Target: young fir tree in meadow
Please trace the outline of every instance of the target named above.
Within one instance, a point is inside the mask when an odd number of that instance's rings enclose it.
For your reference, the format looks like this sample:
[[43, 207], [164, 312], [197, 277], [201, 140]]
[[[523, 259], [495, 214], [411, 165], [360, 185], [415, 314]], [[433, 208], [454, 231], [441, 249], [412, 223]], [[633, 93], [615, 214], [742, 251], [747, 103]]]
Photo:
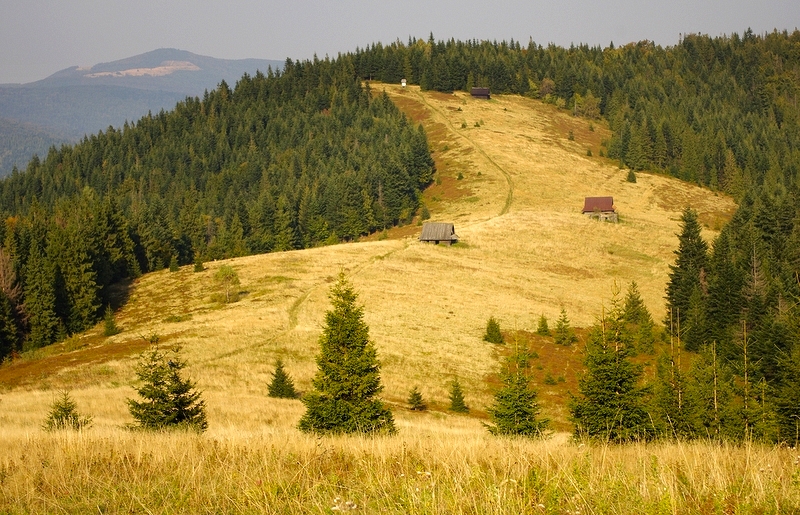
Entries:
[[338, 280], [332, 288], [329, 297], [333, 307], [325, 315], [325, 326], [320, 337], [320, 353], [316, 359], [318, 370], [312, 381], [313, 389], [302, 400], [307, 408], [299, 423], [299, 427], [303, 432], [323, 433], [394, 433], [395, 429], [392, 413], [377, 397], [382, 390], [379, 365], [374, 344], [369, 339], [369, 329], [363, 319], [363, 307], [357, 305], [357, 295], [344, 273], [340, 273]]
[[577, 337], [571, 327], [570, 322], [567, 316], [566, 310], [562, 306], [560, 315], [557, 321], [554, 333], [554, 340], [556, 344], [567, 346], [571, 345], [577, 341]]
[[450, 391], [449, 395], [450, 403], [449, 410], [458, 413], [469, 413], [469, 408], [465, 402], [464, 395], [458, 378], [454, 378], [450, 385]]
[[504, 339], [501, 333], [499, 323], [493, 316], [488, 319], [483, 340], [489, 342], [489, 343], [502, 344], [504, 343]]
[[704, 328], [699, 325], [704, 323], [703, 314], [704, 286], [702, 282], [706, 272], [708, 256], [708, 247], [701, 235], [701, 229], [697, 214], [694, 210], [687, 208], [682, 213], [678, 250], [674, 251], [676, 258], [675, 264], [670, 266], [669, 280], [667, 287], [667, 318], [664, 325], [669, 325], [670, 319], [681, 320], [682, 330], [681, 337], [687, 350], [698, 350], [705, 342], [701, 341]]
[[51, 431], [65, 429], [77, 430], [88, 429], [91, 425], [92, 417], [79, 414], [77, 409], [77, 405], [72, 398], [66, 389], [57, 397], [51, 405], [50, 410], [46, 419], [42, 426], [44, 430]]
[[103, 328], [104, 326], [103, 335], [108, 337], [113, 336], [120, 333], [121, 331], [117, 325], [115, 320], [114, 311], [109, 304], [106, 308], [104, 315]]
[[547, 428], [548, 420], [539, 418], [540, 410], [537, 401], [537, 392], [531, 388], [528, 368], [529, 360], [527, 354], [516, 349], [514, 353], [506, 359], [501, 372], [501, 379], [502, 387], [495, 393], [494, 404], [487, 410], [493, 425], [487, 425], [489, 432], [496, 435], [513, 435], [531, 437], [541, 437]]
[[276, 398], [283, 398], [294, 399], [298, 397], [298, 394], [291, 378], [285, 370], [282, 360], [278, 359], [276, 365], [272, 380], [268, 386], [268, 396]]
[[543, 336], [551, 336], [551, 332], [549, 328], [548, 321], [547, 317], [542, 313], [540, 317], [539, 316], [536, 332], [536, 334]]
[[205, 404], [200, 392], [195, 389], [195, 383], [181, 376], [181, 371], [186, 365], [179, 355], [179, 347], [164, 352], [158, 345], [158, 337], [154, 336], [150, 338], [151, 347], [142, 353], [134, 370], [141, 384], [135, 388], [141, 400], [127, 399], [129, 411], [137, 423], [131, 427], [152, 430], [158, 430], [176, 428], [183, 428], [201, 432], [207, 429]]
[[407, 401], [409, 405], [409, 409], [413, 411], [423, 411], [427, 410], [427, 405], [424, 401], [422, 395], [417, 386], [414, 386], [411, 391], [409, 397]]
[[603, 314], [597, 326], [593, 328], [587, 342], [585, 363], [586, 373], [579, 381], [579, 396], [571, 401], [569, 406], [576, 436], [594, 438], [616, 443], [645, 439], [650, 436], [649, 418], [644, 407], [645, 389], [639, 386], [643, 370], [628, 359], [630, 350], [623, 340], [623, 330], [622, 311], [615, 292], [610, 311]]

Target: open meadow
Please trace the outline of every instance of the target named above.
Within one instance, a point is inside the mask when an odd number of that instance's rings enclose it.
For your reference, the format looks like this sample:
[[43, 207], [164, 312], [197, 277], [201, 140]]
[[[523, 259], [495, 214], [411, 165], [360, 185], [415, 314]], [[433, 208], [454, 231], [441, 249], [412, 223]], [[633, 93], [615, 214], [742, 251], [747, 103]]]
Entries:
[[[696, 209], [710, 239], [736, 209], [731, 198], [663, 176], [639, 173], [635, 183], [626, 182], [627, 171], [598, 155], [609, 130], [532, 99], [500, 95], [488, 101], [373, 83], [374, 94], [387, 93], [408, 116], [426, 127], [437, 166], [436, 182], [423, 194], [433, 221], [453, 222], [461, 242], [452, 247], [419, 243], [417, 222], [353, 243], [206, 263], [206, 270], [195, 274], [191, 267], [148, 274], [119, 289], [126, 301], [115, 317], [122, 333], [104, 338], [102, 326], [0, 366], [0, 513], [326, 513], [349, 510], [364, 513], [787, 513], [800, 512], [800, 457], [795, 449], [698, 443], [612, 446], [571, 442], [565, 402], [575, 388], [582, 361], [581, 345], [560, 348], [547, 339], [534, 337], [534, 378], [545, 417], [552, 419], [555, 433], [543, 442], [492, 437], [483, 427], [502, 348], [481, 341], [488, 317], [494, 316], [508, 334], [532, 334], [542, 313], [554, 324], [563, 306], [574, 327], [589, 327], [615, 289], [635, 280], [655, 320], [664, 318], [664, 292], [682, 210], [688, 205]], [[356, 287], [382, 366], [383, 398], [395, 413], [398, 436], [314, 438], [295, 429], [304, 407], [300, 401], [271, 399], [265, 393], [278, 357], [301, 391], [309, 390], [330, 286], [342, 270]], [[209, 430], [201, 436], [183, 433], [147, 434], [123, 429], [131, 420], [125, 400], [135, 396], [133, 366], [151, 334], [182, 347], [188, 373], [207, 402]], [[45, 433], [40, 426], [57, 391], [68, 388], [80, 411], [93, 416], [93, 427], [79, 433]], [[613, 196], [622, 223], [612, 224], [589, 220], [580, 213], [585, 196]], [[224, 264], [233, 266], [241, 280], [239, 302], [216, 303], [214, 273]], [[471, 414], [447, 413], [448, 382], [459, 378]], [[408, 411], [405, 399], [416, 385], [432, 409], [423, 413]], [[557, 385], [546, 385], [546, 376], [564, 378]]]

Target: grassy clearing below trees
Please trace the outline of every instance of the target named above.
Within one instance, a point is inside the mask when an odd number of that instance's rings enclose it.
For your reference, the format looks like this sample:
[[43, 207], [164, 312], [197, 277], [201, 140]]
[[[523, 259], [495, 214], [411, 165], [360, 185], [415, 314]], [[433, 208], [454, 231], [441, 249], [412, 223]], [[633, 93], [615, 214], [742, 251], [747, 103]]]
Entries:
[[227, 436], [198, 436], [192, 433], [144, 433], [115, 430], [30, 434], [4, 429], [0, 434], [5, 449], [0, 461], [0, 511], [10, 513], [97, 513], [200, 513], [204, 512], [308, 514], [330, 512], [336, 498], [357, 504], [357, 513], [477, 513], [510, 514], [575, 513], [657, 514], [668, 513], [793, 513], [800, 509], [800, 467], [796, 450], [755, 446], [737, 447], [707, 443], [610, 446], [573, 444], [563, 438], [540, 441], [491, 437], [462, 417], [448, 417], [420, 427], [410, 418], [401, 420], [400, 437], [334, 437], [321, 440], [286, 429]]

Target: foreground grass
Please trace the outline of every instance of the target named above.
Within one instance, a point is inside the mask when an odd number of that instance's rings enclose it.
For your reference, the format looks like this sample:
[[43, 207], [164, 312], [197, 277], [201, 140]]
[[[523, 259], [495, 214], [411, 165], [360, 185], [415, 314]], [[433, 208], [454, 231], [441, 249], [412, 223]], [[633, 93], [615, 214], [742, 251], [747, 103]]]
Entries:
[[3, 451], [0, 457], [0, 513], [329, 513], [340, 510], [367, 513], [473, 513], [478, 514], [599, 513], [800, 513], [800, 467], [796, 450], [753, 446], [733, 447], [705, 443], [614, 446], [575, 444], [562, 435], [543, 441], [511, 440], [490, 437], [466, 419], [447, 417], [420, 425], [401, 415], [399, 436], [371, 438], [357, 437], [313, 438], [288, 427], [236, 434], [137, 433], [118, 429], [94, 429], [82, 433], [2, 432]]

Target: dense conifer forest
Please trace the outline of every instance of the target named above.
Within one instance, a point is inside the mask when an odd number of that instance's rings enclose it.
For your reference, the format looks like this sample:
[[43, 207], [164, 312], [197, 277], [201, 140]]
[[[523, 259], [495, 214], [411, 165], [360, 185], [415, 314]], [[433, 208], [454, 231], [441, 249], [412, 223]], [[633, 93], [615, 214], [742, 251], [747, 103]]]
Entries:
[[[286, 63], [282, 72], [242, 78], [233, 89], [224, 83], [201, 98], [189, 98], [174, 109], [57, 149], [0, 183], [0, 209], [4, 217], [0, 263], [0, 354], [43, 345], [93, 324], [108, 301], [109, 286], [120, 279], [178, 263], [313, 246], [350, 239], [411, 220], [417, 208], [419, 191], [430, 182], [434, 171], [424, 132], [401, 115], [385, 95], [373, 95], [363, 81], [399, 82], [402, 77], [426, 90], [451, 91], [486, 85], [494, 92], [536, 97], [585, 118], [605, 118], [614, 132], [603, 153], [628, 168], [667, 174], [733, 195], [741, 207], [714, 242], [703, 242], [696, 213], [684, 210], [680, 238], [666, 293], [667, 311], [654, 316], [665, 324], [673, 353], [662, 358], [656, 387], [639, 392], [661, 411], [662, 431], [684, 437], [757, 438], [796, 443], [800, 421], [800, 131], [800, 31], [756, 35], [749, 31], [717, 38], [686, 34], [676, 46], [663, 48], [646, 41], [617, 47], [561, 47], [512, 42], [412, 40], [371, 46], [333, 59]], [[690, 371], [675, 366], [675, 346], [698, 354]], [[594, 346], [606, 353], [607, 341], [602, 338]]]
[[0, 183], [0, 209], [3, 213], [2, 292], [0, 296], [0, 356], [20, 347], [37, 348], [93, 325], [109, 300], [109, 286], [123, 278], [167, 267], [174, 259], [179, 264], [259, 253], [303, 248], [351, 239], [409, 221], [417, 209], [419, 191], [432, 180], [434, 168], [424, 131], [407, 120], [385, 96], [372, 96], [356, 77], [349, 57], [335, 61], [287, 62], [282, 72], [243, 76], [232, 90], [225, 82], [202, 98], [188, 98], [173, 110], [145, 117], [133, 124], [87, 137], [78, 145], [53, 148], [44, 159], [34, 158], [24, 172], [17, 172]]

